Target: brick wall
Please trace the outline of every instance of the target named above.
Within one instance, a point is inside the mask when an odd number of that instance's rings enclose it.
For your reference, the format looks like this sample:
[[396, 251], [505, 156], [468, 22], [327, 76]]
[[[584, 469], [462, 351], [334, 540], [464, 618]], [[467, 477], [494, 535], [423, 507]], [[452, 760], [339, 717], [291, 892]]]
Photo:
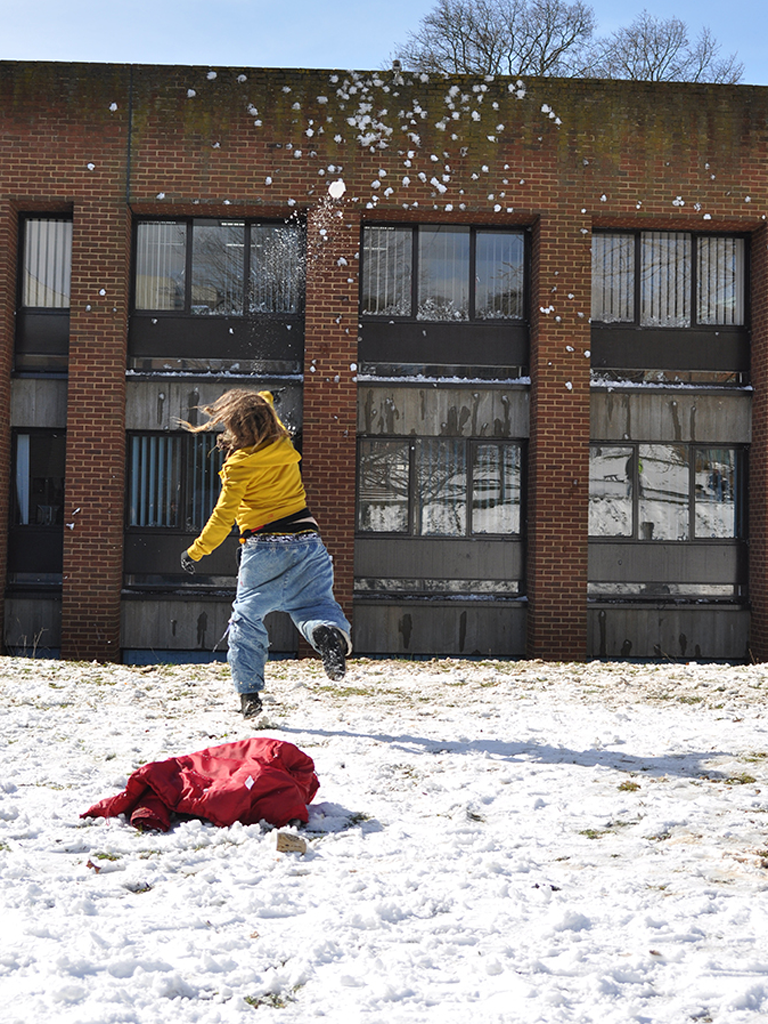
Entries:
[[[549, 657], [585, 656], [587, 483], [589, 418], [589, 245], [593, 226], [752, 232], [755, 439], [752, 458], [751, 581], [754, 606], [753, 651], [768, 657], [768, 603], [765, 598], [766, 376], [765, 216], [768, 211], [768, 180], [765, 176], [768, 88], [549, 80], [517, 80], [322, 71], [16, 63], [0, 64], [0, 386], [1, 473], [8, 480], [7, 401], [16, 289], [14, 244], [18, 211], [74, 211], [75, 222], [67, 466], [64, 608], [65, 653], [71, 657], [117, 657], [123, 510], [123, 420], [130, 221], [132, 216], [308, 216], [304, 469], [309, 495], [336, 563], [337, 593], [350, 610], [354, 529], [355, 381], [359, 231], [365, 220], [530, 226], [533, 236], [530, 466], [527, 569], [530, 595], [529, 653]], [[330, 201], [327, 185], [338, 177], [347, 183], [343, 199]]]

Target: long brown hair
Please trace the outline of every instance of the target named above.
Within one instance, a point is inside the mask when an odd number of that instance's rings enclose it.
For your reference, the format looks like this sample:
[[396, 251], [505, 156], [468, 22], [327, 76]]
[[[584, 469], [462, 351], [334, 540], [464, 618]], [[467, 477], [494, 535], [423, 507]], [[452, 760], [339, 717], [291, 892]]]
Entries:
[[234, 389], [223, 394], [212, 404], [199, 407], [209, 418], [201, 425], [193, 426], [185, 421], [180, 421], [185, 428], [195, 433], [210, 431], [213, 427], [223, 424], [224, 429], [217, 438], [217, 446], [224, 451], [227, 457], [239, 449], [268, 444], [290, 435], [278, 418], [271, 403], [258, 393], [240, 389]]

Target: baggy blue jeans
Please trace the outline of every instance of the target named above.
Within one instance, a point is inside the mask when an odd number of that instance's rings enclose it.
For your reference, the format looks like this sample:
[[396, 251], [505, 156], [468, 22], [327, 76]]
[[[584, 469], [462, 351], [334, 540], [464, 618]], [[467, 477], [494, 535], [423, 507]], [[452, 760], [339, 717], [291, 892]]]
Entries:
[[249, 693], [261, 690], [264, 685], [264, 667], [268, 658], [268, 634], [263, 622], [264, 617], [272, 611], [287, 612], [302, 635], [314, 647], [313, 632], [319, 625], [334, 626], [349, 636], [350, 624], [333, 595], [333, 563], [318, 533], [304, 533], [295, 535], [250, 537], [242, 547], [236, 594], [228, 632], [228, 660], [236, 693]]

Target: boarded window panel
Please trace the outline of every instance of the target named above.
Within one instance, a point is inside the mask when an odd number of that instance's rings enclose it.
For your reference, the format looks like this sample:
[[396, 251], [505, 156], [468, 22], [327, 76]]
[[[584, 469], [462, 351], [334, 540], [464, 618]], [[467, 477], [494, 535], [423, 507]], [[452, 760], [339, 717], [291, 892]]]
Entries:
[[296, 225], [270, 224], [253, 224], [250, 229], [250, 313], [301, 313], [303, 306], [305, 272], [302, 230]]
[[418, 288], [417, 319], [437, 322], [444, 321], [466, 321], [469, 317], [469, 266], [470, 232], [469, 228], [446, 226], [442, 227], [420, 227], [418, 235], [418, 263], [419, 267]]
[[361, 313], [365, 315], [392, 316], [410, 316], [412, 311], [412, 228], [366, 227], [363, 233], [362, 284]]
[[477, 534], [498, 534], [511, 535], [520, 533], [520, 508], [521, 486], [520, 447], [516, 445], [483, 444], [475, 446], [473, 460], [472, 497], [472, 533]]
[[390, 533], [407, 533], [409, 528], [409, 442], [393, 440], [362, 440], [360, 446], [358, 477], [358, 530], [363, 531]]
[[70, 302], [72, 244], [72, 221], [67, 219], [47, 218], [29, 218], [24, 223], [24, 267], [22, 287], [22, 303], [25, 307], [40, 308], [69, 308]]
[[635, 315], [634, 293], [635, 289], [635, 237], [630, 234], [605, 234], [595, 233], [592, 242], [592, 291], [591, 316], [593, 320], [608, 323], [633, 322]]
[[467, 485], [466, 446], [463, 439], [426, 438], [419, 441], [416, 448], [416, 515], [417, 531], [419, 535], [463, 536], [467, 531]]
[[479, 319], [522, 319], [524, 312], [524, 239], [522, 233], [490, 232], [478, 231], [476, 235], [475, 278], [475, 316]]
[[691, 292], [692, 288], [691, 267], [691, 236], [683, 233], [643, 232], [641, 236], [641, 299], [640, 322], [642, 326], [688, 328], [691, 324]]
[[590, 448], [589, 513], [589, 535], [595, 537], [631, 537], [633, 533], [633, 482], [634, 448], [610, 445], [604, 446], [595, 445]]
[[744, 239], [721, 236], [701, 237], [697, 241], [697, 318], [699, 323], [715, 325], [744, 325]]
[[185, 304], [185, 279], [187, 224], [176, 222], [140, 222], [137, 227], [135, 307], [142, 310], [182, 310]]

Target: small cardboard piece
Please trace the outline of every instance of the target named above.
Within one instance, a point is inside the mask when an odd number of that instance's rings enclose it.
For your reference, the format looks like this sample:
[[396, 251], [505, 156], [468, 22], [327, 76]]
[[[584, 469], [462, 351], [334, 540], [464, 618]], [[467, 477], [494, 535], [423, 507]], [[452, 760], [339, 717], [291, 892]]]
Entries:
[[306, 842], [300, 837], [289, 833], [279, 832], [277, 834], [276, 845], [278, 852], [294, 852], [302, 854], [306, 852], [307, 846]]

